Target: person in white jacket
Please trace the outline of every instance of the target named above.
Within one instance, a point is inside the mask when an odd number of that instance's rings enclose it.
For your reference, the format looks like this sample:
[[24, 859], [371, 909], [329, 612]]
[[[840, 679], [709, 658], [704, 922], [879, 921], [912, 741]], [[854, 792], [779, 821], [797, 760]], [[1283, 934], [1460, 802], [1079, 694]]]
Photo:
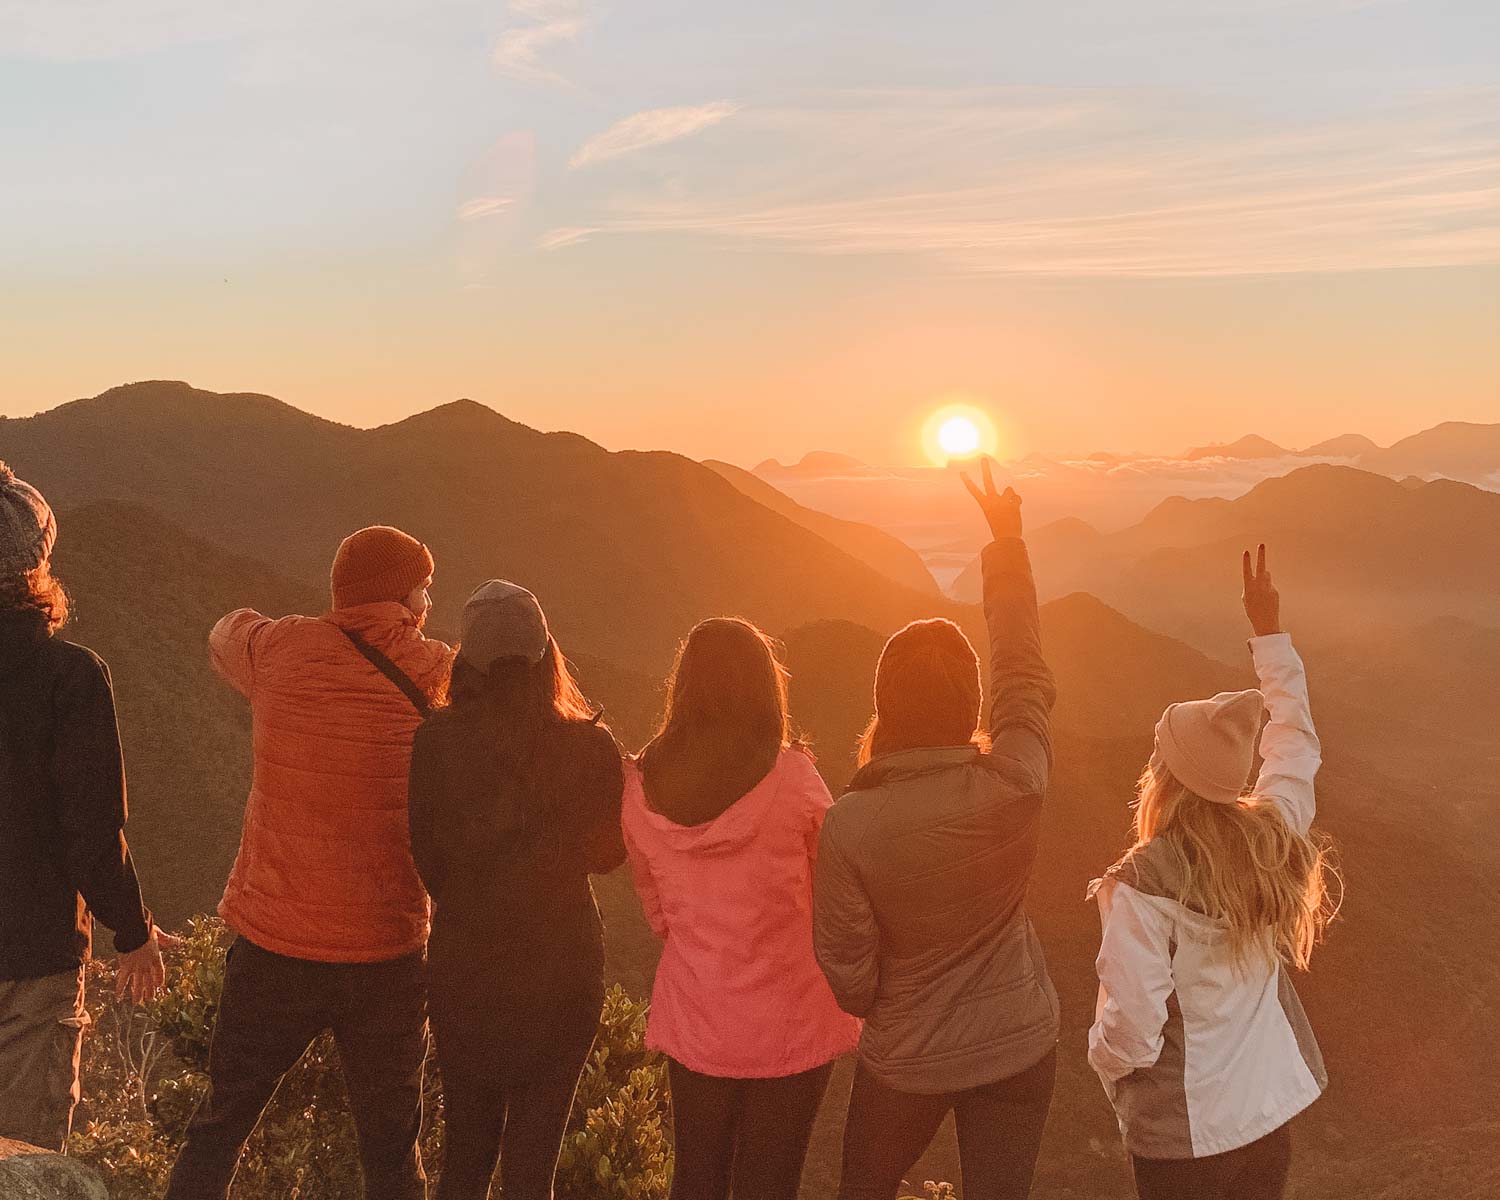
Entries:
[[[1156, 748], [1139, 784], [1134, 846], [1091, 887], [1103, 921], [1096, 1020], [1089, 1034], [1089, 1058], [1115, 1108], [1141, 1200], [1275, 1200], [1284, 1194], [1291, 1158], [1290, 1120], [1318, 1099], [1328, 1082], [1322, 1058], [1288, 974], [1291, 967], [1304, 969], [1330, 915], [1327, 852], [1310, 834], [1321, 751], [1311, 718], [1304, 666], [1280, 624], [1280, 603], [1260, 546], [1256, 563], [1244, 554], [1244, 605], [1254, 633], [1250, 646], [1261, 688], [1168, 707], [1156, 728]], [[1246, 792], [1263, 709], [1270, 715], [1259, 744], [1264, 765], [1253, 788]]]

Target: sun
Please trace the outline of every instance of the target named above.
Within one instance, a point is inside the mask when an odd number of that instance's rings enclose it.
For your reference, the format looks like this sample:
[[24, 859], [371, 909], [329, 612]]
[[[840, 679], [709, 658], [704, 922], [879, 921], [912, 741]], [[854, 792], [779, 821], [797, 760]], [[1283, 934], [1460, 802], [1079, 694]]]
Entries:
[[974, 421], [967, 416], [955, 415], [945, 420], [939, 428], [937, 436], [941, 449], [951, 457], [969, 457], [978, 452], [981, 444], [981, 433]]
[[968, 404], [948, 404], [934, 411], [925, 421], [922, 438], [924, 449], [930, 461], [943, 467], [951, 461], [967, 459], [982, 455], [995, 455], [998, 439], [994, 423], [982, 409]]

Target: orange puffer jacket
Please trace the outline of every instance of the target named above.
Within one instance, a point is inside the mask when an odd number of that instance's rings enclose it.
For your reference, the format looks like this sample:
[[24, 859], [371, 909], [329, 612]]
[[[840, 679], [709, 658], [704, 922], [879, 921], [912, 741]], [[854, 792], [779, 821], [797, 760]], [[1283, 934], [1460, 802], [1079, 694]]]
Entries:
[[321, 962], [375, 962], [397, 958], [422, 948], [428, 935], [429, 904], [411, 858], [407, 817], [409, 760], [419, 715], [408, 698], [355, 648], [340, 628], [351, 629], [391, 660], [431, 697], [440, 691], [451, 667], [452, 649], [421, 634], [412, 613], [399, 603], [383, 602], [345, 608], [320, 618], [292, 616], [273, 621], [251, 610], [238, 610], [219, 621], [209, 636], [214, 667], [252, 702], [254, 770], [239, 852], [218, 911], [231, 927], [256, 945], [282, 955]]

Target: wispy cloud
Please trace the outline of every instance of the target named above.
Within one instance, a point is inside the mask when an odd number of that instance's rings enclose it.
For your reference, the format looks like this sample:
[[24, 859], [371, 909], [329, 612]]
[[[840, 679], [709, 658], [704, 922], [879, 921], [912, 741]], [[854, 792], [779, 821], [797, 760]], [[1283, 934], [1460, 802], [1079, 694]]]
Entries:
[[537, 243], [538, 248], [544, 251], [549, 251], [580, 243], [599, 231], [596, 227], [575, 226], [565, 226], [552, 229], [543, 234]]
[[623, 119], [585, 142], [571, 158], [570, 165], [575, 168], [614, 158], [693, 135], [724, 120], [739, 110], [739, 105], [724, 101], [694, 106], [662, 108], [643, 111]]
[[557, 84], [568, 83], [562, 75], [544, 65], [543, 52], [554, 45], [574, 41], [588, 25], [588, 17], [581, 0], [511, 0], [510, 11], [518, 21], [501, 34], [494, 49], [493, 60], [504, 73], [521, 80]]
[[1055, 275], [1205, 276], [1349, 270], [1500, 262], [1500, 96], [1488, 89], [1317, 124], [1267, 121], [1176, 97], [1035, 89], [866, 93], [790, 109], [752, 109], [736, 122], [726, 155], [733, 167], [678, 162], [660, 189], [610, 198], [596, 224], [607, 230], [698, 234], [732, 242], [778, 244], [816, 254], [916, 254], [958, 271]]

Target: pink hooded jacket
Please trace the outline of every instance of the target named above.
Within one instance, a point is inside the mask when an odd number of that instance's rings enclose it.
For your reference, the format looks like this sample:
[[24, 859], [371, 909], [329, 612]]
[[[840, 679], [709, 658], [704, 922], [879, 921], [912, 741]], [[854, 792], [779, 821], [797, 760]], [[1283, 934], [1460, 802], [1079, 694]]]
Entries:
[[637, 890], [650, 925], [666, 944], [656, 972], [646, 1042], [697, 1073], [730, 1078], [776, 1078], [801, 1073], [829, 1062], [856, 1047], [862, 1023], [839, 1009], [814, 957], [812, 942], [812, 881], [820, 829], [832, 800], [809, 755], [788, 748], [761, 782], [711, 822], [691, 827], [678, 825], [648, 807], [639, 768], [627, 764], [622, 824]]

